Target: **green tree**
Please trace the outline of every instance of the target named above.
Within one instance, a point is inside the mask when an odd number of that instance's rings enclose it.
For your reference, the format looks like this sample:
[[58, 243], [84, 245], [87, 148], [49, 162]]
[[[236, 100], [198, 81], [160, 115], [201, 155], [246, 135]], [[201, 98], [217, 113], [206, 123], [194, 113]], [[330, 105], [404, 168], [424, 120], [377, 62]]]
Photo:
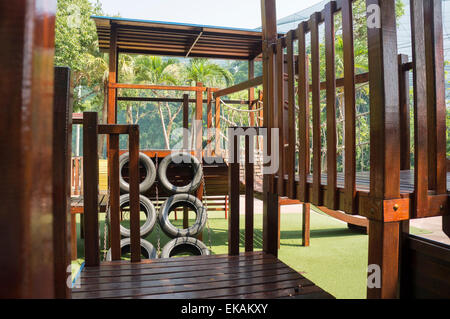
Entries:
[[205, 86], [212, 87], [216, 87], [231, 86], [233, 83], [233, 77], [231, 73], [226, 69], [204, 58], [192, 58], [189, 62], [185, 67], [183, 73], [185, 82], [189, 85], [195, 86], [195, 82], [201, 82]]

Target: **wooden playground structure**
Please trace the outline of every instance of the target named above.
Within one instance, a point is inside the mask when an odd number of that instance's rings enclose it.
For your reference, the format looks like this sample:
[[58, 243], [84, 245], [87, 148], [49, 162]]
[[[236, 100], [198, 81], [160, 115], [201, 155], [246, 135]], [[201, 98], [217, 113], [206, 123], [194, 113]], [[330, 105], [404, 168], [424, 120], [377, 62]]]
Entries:
[[[2, 0], [0, 15], [9, 31], [0, 33], [0, 41], [7, 50], [0, 51], [0, 100], [5, 107], [0, 110], [0, 145], [9, 151], [0, 158], [0, 171], [4, 172], [0, 192], [3, 202], [0, 224], [1, 298], [333, 298], [329, 294], [278, 259], [280, 228], [280, 204], [302, 203], [303, 207], [303, 245], [308, 245], [310, 204], [330, 215], [349, 223], [369, 228], [368, 265], [377, 265], [380, 270], [381, 286], [367, 289], [367, 298], [450, 298], [450, 247], [409, 234], [409, 220], [420, 218], [442, 216], [444, 232], [450, 237], [449, 191], [450, 185], [446, 154], [446, 112], [441, 0], [411, 0], [412, 57], [397, 54], [395, 1], [367, 0], [366, 5], [377, 5], [380, 10], [380, 27], [367, 29], [369, 72], [356, 75], [355, 67], [352, 0], [331, 1], [296, 28], [283, 35], [277, 32], [275, 0], [261, 0], [262, 32], [257, 31], [113, 18], [95, 17], [101, 50], [109, 51], [108, 123], [99, 123], [97, 113], [91, 112], [72, 118], [71, 77], [69, 68], [53, 68], [55, 8], [46, 1], [19, 1], [11, 6]], [[189, 127], [189, 103], [195, 103], [194, 119], [203, 123], [203, 105], [206, 104], [206, 128], [215, 130], [203, 148], [203, 125], [196, 127], [193, 147], [183, 138], [183, 148], [201, 161], [205, 179], [194, 195], [201, 200], [205, 196], [228, 197], [228, 254], [164, 259], [141, 259], [139, 207], [140, 182], [139, 153], [146, 153], [156, 164], [171, 153], [165, 150], [140, 150], [138, 125], [117, 124], [117, 102], [130, 99], [119, 93], [127, 89], [193, 92], [195, 98], [131, 98], [140, 101], [171, 101], [183, 103], [183, 127]], [[206, 88], [200, 82], [193, 87], [182, 87], [118, 83], [118, 56], [122, 53], [249, 60], [249, 80], [226, 89]], [[365, 83], [370, 87], [370, 171], [359, 172], [356, 168], [356, 136], [355, 85]], [[82, 191], [82, 204], [77, 207], [83, 214], [85, 267], [80, 275], [81, 287], [72, 289], [65, 284], [74, 246], [73, 218], [71, 212], [71, 180], [75, 180], [77, 196]], [[227, 124], [245, 136], [243, 174], [241, 168], [238, 142], [226, 152], [218, 142], [221, 138], [221, 107], [232, 103], [248, 105], [250, 127]], [[129, 151], [130, 237], [131, 261], [121, 260], [119, 157], [124, 151]], [[261, 174], [255, 174], [250, 138], [245, 132], [253, 128], [264, 141], [264, 151], [279, 158], [281, 164], [275, 173], [264, 173], [270, 163], [264, 163]], [[345, 91], [344, 154], [345, 171], [337, 172], [336, 90], [339, 86]], [[111, 262], [100, 262], [99, 213], [103, 206], [109, 206]], [[108, 197], [99, 201], [98, 138], [107, 135]], [[82, 186], [71, 167], [80, 167], [80, 160], [71, 158], [72, 124], [83, 124]], [[263, 250], [255, 252], [253, 242], [254, 197], [263, 199]], [[339, 14], [342, 20], [344, 78], [336, 78], [335, 18]], [[245, 194], [245, 253], [240, 250], [240, 195]], [[327, 163], [325, 175], [321, 168], [322, 126], [327, 128], [326, 139]], [[249, 89], [248, 101], [221, 100], [225, 95]], [[206, 156], [223, 157], [226, 153], [235, 155], [221, 164], [206, 164]], [[166, 196], [157, 184], [145, 194], [150, 198]], [[263, 60], [263, 77], [254, 77], [255, 60]], [[326, 121], [321, 120], [321, 91], [326, 94]], [[129, 150], [120, 150], [119, 135], [128, 135]], [[409, 137], [411, 107], [414, 115], [414, 144]], [[320, 73], [321, 54], [325, 54], [326, 72], [324, 82]], [[171, 177], [191, 178], [176, 168], [170, 171]], [[320, 25], [325, 29], [324, 53], [321, 53]], [[414, 100], [410, 106], [410, 72], [413, 76]], [[256, 98], [254, 88], [262, 83], [263, 89]], [[411, 148], [414, 154], [414, 168], [410, 164]]]

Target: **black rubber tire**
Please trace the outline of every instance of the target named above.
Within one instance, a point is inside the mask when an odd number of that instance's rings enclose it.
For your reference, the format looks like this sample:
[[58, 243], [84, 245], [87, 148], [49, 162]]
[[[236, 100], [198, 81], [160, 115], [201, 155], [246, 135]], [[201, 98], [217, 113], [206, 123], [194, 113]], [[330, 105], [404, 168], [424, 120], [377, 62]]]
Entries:
[[180, 237], [172, 240], [165, 245], [162, 251], [160, 258], [171, 258], [181, 252], [189, 252], [195, 255], [210, 255], [210, 251], [203, 242], [195, 238], [189, 237]]
[[[156, 169], [155, 165], [151, 159], [146, 155], [140, 152], [139, 157], [139, 163], [145, 167], [146, 171], [146, 178], [141, 182], [139, 186], [139, 190], [141, 194], [147, 192], [151, 188], [155, 181], [156, 177]], [[122, 170], [124, 165], [129, 162], [129, 154], [128, 152], [121, 155], [119, 159], [119, 172], [120, 189], [124, 192], [129, 193], [130, 189], [129, 184], [124, 179], [122, 174]]]
[[[151, 243], [146, 240], [141, 238], [140, 245], [141, 243], [141, 253], [143, 249], [145, 251], [144, 256], [148, 256], [148, 259], [157, 259], [157, 251]], [[124, 238], [126, 239], [122, 239], [120, 243], [121, 251], [125, 248], [131, 249], [130, 244], [131, 246], [131, 242], [130, 238]], [[111, 253], [111, 249], [109, 249], [106, 256], [106, 261], [111, 261], [112, 259]]]
[[[140, 228], [140, 237], [144, 237], [151, 233], [156, 223], [157, 217], [157, 212], [154, 206], [148, 198], [144, 196], [140, 195], [140, 199], [139, 197], [141, 207], [145, 213], [147, 217], [146, 221]], [[125, 194], [119, 197], [120, 207], [127, 206], [124, 204], [130, 203], [130, 194]], [[120, 224], [120, 234], [125, 237], [130, 237], [130, 230]], [[108, 218], [110, 221], [110, 215], [109, 217], [110, 212], [108, 210]]]
[[[172, 153], [164, 158], [159, 165], [158, 171], [158, 175], [159, 181], [162, 186], [165, 190], [171, 194], [187, 193], [191, 193], [197, 190], [200, 185], [202, 181], [203, 173], [201, 164], [197, 158], [188, 153], [176, 152], [178, 153]], [[167, 171], [168, 167], [171, 162], [180, 163], [189, 163], [193, 165], [194, 172], [194, 176], [191, 182], [184, 186], [176, 186], [171, 183], [170, 182], [167, 177]]]
[[[164, 233], [171, 238], [182, 237], [195, 237], [202, 232], [206, 224], [207, 214], [206, 209], [200, 200], [193, 195], [185, 194], [178, 194], [170, 197], [161, 205], [158, 216], [159, 222]], [[194, 224], [188, 228], [182, 229], [177, 228], [170, 222], [169, 218], [170, 212], [178, 207], [188, 207], [195, 211], [196, 215], [196, 220]]]

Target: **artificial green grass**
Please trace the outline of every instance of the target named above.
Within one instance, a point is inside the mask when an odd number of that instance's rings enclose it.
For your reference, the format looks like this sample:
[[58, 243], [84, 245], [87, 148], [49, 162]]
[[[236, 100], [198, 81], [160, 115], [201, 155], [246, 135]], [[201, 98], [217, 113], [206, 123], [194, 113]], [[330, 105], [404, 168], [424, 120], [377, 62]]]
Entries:
[[[279, 259], [337, 298], [353, 299], [366, 298], [366, 287], [368, 251], [368, 236], [348, 229], [346, 224], [322, 213], [318, 213], [311, 210], [311, 235], [309, 247], [301, 247], [302, 234], [301, 230], [302, 218], [302, 213], [281, 213], [281, 247], [279, 253]], [[206, 227], [203, 233], [203, 241], [208, 247], [210, 237], [213, 254], [226, 254], [228, 250], [228, 221], [224, 219], [224, 212], [214, 212], [209, 214], [210, 236]], [[262, 214], [255, 214], [254, 250], [262, 250]], [[156, 226], [152, 233], [145, 238], [156, 247], [158, 235]], [[170, 239], [161, 230], [160, 233], [161, 250]], [[100, 216], [100, 235], [102, 248], [103, 244], [104, 215]], [[244, 216], [241, 216], [241, 247], [243, 252], [244, 238]], [[78, 256], [82, 258], [83, 248], [83, 240], [78, 240]], [[426, 233], [425, 231], [411, 227], [411, 233], [415, 234]], [[172, 220], [174, 225], [181, 226], [182, 222], [181, 218], [176, 221]], [[74, 273], [82, 260], [80, 259], [74, 263]], [[190, 223], [194, 222], [191, 218]]]

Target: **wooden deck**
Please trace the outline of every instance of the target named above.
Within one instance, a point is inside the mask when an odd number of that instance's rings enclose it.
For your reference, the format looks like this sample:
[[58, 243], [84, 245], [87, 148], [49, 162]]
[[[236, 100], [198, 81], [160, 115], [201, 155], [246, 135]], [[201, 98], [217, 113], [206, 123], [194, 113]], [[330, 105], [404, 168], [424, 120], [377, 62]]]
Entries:
[[[414, 170], [403, 170], [400, 174], [400, 192], [403, 194], [410, 194], [414, 193]], [[368, 193], [370, 188], [370, 172], [358, 172], [356, 175], [356, 188], [357, 192]], [[259, 176], [255, 176], [255, 193], [262, 195], [262, 180]], [[337, 173], [337, 188], [344, 188], [344, 173]], [[327, 184], [327, 173], [321, 175], [321, 185], [326, 188]], [[447, 191], [450, 191], [450, 171], [447, 174]], [[310, 173], [307, 178], [307, 183], [312, 184], [313, 182], [313, 177]], [[245, 185], [245, 180], [241, 177], [241, 183]], [[298, 174], [295, 178], [296, 184], [298, 184]], [[288, 177], [286, 174], [284, 179], [286, 184]], [[277, 180], [277, 176], [275, 179]]]
[[85, 268], [80, 275], [81, 287], [73, 289], [72, 299], [124, 298], [153, 299], [205, 299], [214, 298], [241, 299], [308, 298], [321, 299], [333, 297], [310, 281], [271, 255], [260, 252], [243, 253], [238, 256], [219, 255], [184, 257], [168, 259], [144, 260], [140, 263], [133, 264], [125, 261], [102, 263], [100, 267], [93, 267]]

